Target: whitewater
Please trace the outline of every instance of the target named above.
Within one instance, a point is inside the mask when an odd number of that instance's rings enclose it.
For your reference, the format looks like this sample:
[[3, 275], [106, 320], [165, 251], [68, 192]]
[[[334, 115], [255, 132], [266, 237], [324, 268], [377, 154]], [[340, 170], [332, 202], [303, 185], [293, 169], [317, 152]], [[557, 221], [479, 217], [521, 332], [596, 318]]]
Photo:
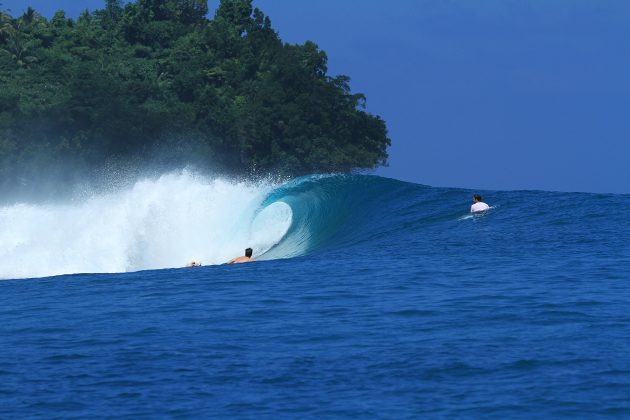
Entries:
[[[242, 418], [455, 417], [627, 417], [630, 413], [630, 292], [630, 197], [626, 195], [520, 191], [474, 191], [456, 188], [437, 188], [367, 175], [312, 175], [289, 180], [238, 181], [184, 170], [145, 178], [107, 189], [89, 190], [57, 202], [0, 203], [0, 388], [0, 417], [231, 417]], [[471, 216], [469, 210], [473, 193], [481, 193], [492, 208], [484, 214]], [[254, 249], [255, 264], [224, 265], [227, 260], [242, 254], [246, 246]], [[200, 260], [204, 267], [182, 268], [190, 260]]]
[[246, 244], [256, 250], [256, 256], [262, 255], [282, 238], [291, 224], [292, 216], [290, 207], [280, 201], [261, 209], [262, 201], [274, 187], [273, 183], [256, 183], [232, 182], [222, 179], [210, 179], [186, 171], [140, 180], [131, 186], [115, 192], [103, 193], [85, 192], [71, 202], [63, 204], [32, 204], [20, 203], [0, 208], [0, 225], [4, 227], [0, 233], [0, 278], [38, 277], [74, 273], [121, 272], [183, 266], [189, 260], [200, 260], [207, 264], [220, 264], [243, 252]]

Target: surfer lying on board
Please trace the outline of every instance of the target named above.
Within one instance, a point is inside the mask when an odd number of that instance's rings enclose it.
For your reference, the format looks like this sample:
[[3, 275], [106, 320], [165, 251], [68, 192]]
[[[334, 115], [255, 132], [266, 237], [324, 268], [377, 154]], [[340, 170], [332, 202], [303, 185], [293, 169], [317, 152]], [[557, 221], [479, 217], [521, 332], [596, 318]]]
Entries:
[[473, 195], [473, 203], [471, 207], [471, 213], [477, 213], [485, 211], [489, 209], [488, 205], [482, 201], [482, 197], [478, 194]]
[[227, 264], [240, 263], [252, 262], [255, 260], [251, 258], [253, 252], [252, 248], [247, 248], [245, 251], [245, 256], [242, 256], [234, 258], [227, 262]]
[[[252, 248], [247, 248], [245, 251], [245, 256], [242, 256], [234, 258], [227, 262], [227, 264], [240, 263], [251, 262], [256, 261], [252, 258], [251, 257], [253, 252]], [[202, 263], [198, 261], [192, 261], [188, 263], [187, 263], [185, 267], [198, 267], [202, 266]]]

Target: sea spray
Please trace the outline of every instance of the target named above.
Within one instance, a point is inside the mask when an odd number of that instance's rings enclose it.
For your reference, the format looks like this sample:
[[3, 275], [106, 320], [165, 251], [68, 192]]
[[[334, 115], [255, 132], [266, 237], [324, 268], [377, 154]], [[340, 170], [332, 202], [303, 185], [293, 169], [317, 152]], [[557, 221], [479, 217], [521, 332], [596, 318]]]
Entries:
[[185, 171], [140, 180], [126, 188], [104, 194], [96, 194], [63, 204], [16, 204], [0, 208], [0, 278], [23, 278], [87, 272], [119, 272], [182, 266], [189, 260], [199, 260], [206, 264], [219, 264], [241, 254], [246, 247], [254, 247], [254, 255], [259, 257], [281, 240], [291, 225], [292, 216], [290, 207], [279, 202], [262, 209], [260, 204], [275, 186], [273, 182], [235, 182], [220, 178], [208, 178]]

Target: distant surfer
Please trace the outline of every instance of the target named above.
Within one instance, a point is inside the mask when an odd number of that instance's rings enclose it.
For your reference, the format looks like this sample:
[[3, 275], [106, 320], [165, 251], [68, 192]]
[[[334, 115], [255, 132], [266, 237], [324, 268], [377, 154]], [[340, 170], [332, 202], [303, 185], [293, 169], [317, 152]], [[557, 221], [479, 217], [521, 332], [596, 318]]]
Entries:
[[477, 213], [487, 211], [490, 207], [486, 203], [482, 201], [482, 197], [478, 194], [473, 195], [473, 203], [471, 207], [471, 213]]
[[245, 256], [242, 256], [234, 258], [227, 262], [227, 264], [240, 263], [253, 262], [254, 260], [252, 257], [251, 259], [253, 251], [252, 248], [249, 248], [245, 249]]

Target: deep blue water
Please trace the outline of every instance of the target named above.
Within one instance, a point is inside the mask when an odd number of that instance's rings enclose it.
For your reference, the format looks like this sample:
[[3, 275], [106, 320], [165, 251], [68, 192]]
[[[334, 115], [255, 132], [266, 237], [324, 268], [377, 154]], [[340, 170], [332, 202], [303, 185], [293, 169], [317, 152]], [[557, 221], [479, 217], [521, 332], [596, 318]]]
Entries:
[[0, 417], [246, 417], [250, 418], [343, 417], [575, 417], [630, 416], [630, 197], [621, 195], [554, 193], [529, 191], [481, 192], [493, 209], [483, 216], [467, 217], [472, 191], [428, 187], [370, 176], [307, 177], [273, 190], [262, 206], [283, 200], [293, 209], [293, 223], [283, 240], [262, 259], [289, 255], [291, 246], [302, 246], [301, 256], [244, 264], [156, 270], [116, 274], [82, 274], [0, 281]]

